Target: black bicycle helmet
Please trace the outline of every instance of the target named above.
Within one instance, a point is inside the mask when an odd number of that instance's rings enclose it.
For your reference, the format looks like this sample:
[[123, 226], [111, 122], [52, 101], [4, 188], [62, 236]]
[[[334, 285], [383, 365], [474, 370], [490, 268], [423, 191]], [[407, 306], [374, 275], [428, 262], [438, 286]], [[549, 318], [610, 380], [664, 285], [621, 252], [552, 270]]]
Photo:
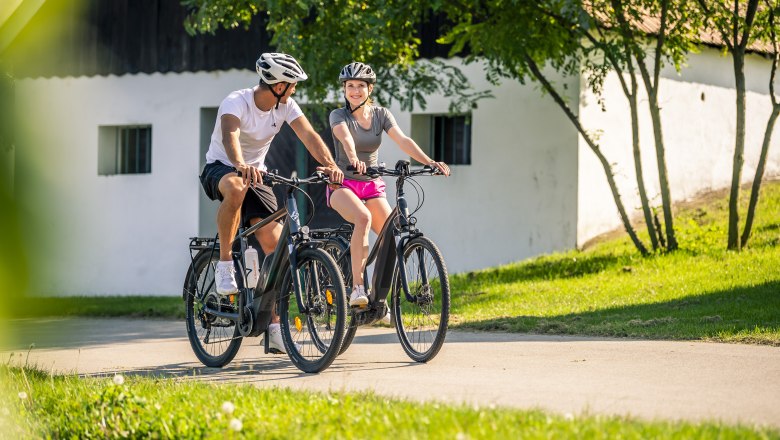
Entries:
[[376, 83], [376, 75], [373, 69], [369, 65], [359, 62], [353, 62], [343, 67], [339, 75], [339, 81], [342, 83], [349, 80], [360, 80], [372, 84]]

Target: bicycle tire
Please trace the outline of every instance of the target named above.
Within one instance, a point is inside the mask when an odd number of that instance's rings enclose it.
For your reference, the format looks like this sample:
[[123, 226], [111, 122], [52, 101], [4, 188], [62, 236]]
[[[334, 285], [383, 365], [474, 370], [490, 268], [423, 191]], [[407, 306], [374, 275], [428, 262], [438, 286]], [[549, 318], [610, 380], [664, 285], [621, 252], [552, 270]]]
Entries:
[[[324, 244], [323, 249], [328, 252], [337, 264], [343, 276], [346, 295], [349, 294], [352, 282], [351, 261], [348, 255], [342, 258], [343, 254], [347, 252], [348, 248], [344, 246], [340, 241], [330, 239]], [[354, 339], [357, 329], [357, 325], [353, 314], [349, 313], [350, 317], [346, 332], [343, 340], [339, 355], [343, 354], [349, 347]]]
[[[219, 252], [208, 249], [198, 252], [187, 274], [184, 290], [186, 313], [186, 325], [188, 338], [193, 351], [198, 359], [207, 367], [222, 367], [232, 361], [240, 347], [242, 340], [238, 327], [234, 322], [208, 314], [204, 310], [205, 303], [231, 311], [235, 311], [235, 306], [217, 302], [226, 300], [217, 294], [214, 279], [214, 270], [219, 259]], [[216, 333], [216, 341], [211, 333]]]
[[[409, 302], [401, 285], [401, 274], [397, 265], [391, 288], [392, 296], [392, 316], [399, 339], [404, 350], [410, 358], [417, 362], [428, 362], [438, 354], [445, 340], [448, 324], [450, 305], [450, 293], [447, 269], [439, 250], [431, 240], [425, 237], [417, 237], [410, 240], [404, 247], [404, 261], [396, 264], [405, 264], [410, 293], [419, 303]], [[423, 283], [420, 261], [423, 261], [428, 283]], [[440, 305], [436, 306], [438, 298]]]
[[311, 309], [309, 313], [303, 314], [298, 311], [297, 302], [292, 283], [292, 271], [288, 268], [279, 297], [279, 311], [283, 341], [288, 355], [295, 366], [306, 373], [318, 373], [330, 366], [340, 352], [346, 328], [347, 311], [345, 290], [341, 273], [332, 257], [322, 249], [308, 248], [299, 251], [297, 257], [297, 270], [301, 272], [300, 281], [304, 304]]

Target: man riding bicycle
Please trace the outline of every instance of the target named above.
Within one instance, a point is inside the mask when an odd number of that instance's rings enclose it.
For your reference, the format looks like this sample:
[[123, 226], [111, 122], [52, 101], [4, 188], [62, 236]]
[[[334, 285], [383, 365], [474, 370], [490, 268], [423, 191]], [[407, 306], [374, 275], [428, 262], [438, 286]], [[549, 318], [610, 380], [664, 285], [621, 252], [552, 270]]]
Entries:
[[[327, 174], [332, 182], [340, 183], [343, 177], [328, 148], [291, 96], [295, 91], [297, 83], [308, 78], [298, 62], [292, 56], [281, 53], [263, 53], [255, 64], [260, 80], [257, 86], [232, 92], [220, 104], [206, 159], [200, 178], [205, 193], [212, 200], [221, 200], [217, 215], [217, 229], [221, 241], [220, 258], [215, 271], [216, 290], [219, 295], [230, 295], [238, 292], [231, 252], [230, 240], [235, 236], [240, 222], [246, 226], [254, 225], [277, 210], [276, 198], [271, 189], [262, 185], [261, 175], [266, 169], [264, 161], [272, 141], [286, 121], [312, 156], [323, 166], [316, 168]], [[274, 222], [256, 231], [255, 235], [264, 253], [273, 253], [282, 231], [281, 223]], [[270, 349], [285, 353], [278, 318], [275, 309], [268, 331]]]

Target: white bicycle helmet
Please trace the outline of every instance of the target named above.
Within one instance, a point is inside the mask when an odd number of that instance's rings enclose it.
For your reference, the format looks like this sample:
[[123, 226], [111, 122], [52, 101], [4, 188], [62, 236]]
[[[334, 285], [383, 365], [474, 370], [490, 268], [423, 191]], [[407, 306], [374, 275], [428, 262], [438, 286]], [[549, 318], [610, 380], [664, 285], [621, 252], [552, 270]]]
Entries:
[[295, 83], [309, 78], [295, 58], [290, 55], [282, 53], [263, 53], [256, 63], [256, 70], [262, 80], [267, 84], [272, 85], [280, 82]]
[[342, 83], [349, 80], [360, 80], [372, 84], [376, 83], [376, 74], [372, 68], [368, 65], [360, 62], [352, 62], [342, 68], [339, 77], [339, 81]]

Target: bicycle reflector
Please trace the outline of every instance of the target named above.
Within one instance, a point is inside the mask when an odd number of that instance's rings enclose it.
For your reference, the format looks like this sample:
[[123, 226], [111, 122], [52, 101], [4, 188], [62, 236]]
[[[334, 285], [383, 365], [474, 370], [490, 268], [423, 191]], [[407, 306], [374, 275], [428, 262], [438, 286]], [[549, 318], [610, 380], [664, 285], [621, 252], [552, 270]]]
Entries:
[[330, 289], [326, 289], [326, 298], [328, 306], [333, 304], [333, 298], [332, 293]]
[[296, 316], [295, 319], [295, 326], [298, 332], [299, 330], [299, 333], [302, 329], [302, 322], [300, 318], [301, 317]]

